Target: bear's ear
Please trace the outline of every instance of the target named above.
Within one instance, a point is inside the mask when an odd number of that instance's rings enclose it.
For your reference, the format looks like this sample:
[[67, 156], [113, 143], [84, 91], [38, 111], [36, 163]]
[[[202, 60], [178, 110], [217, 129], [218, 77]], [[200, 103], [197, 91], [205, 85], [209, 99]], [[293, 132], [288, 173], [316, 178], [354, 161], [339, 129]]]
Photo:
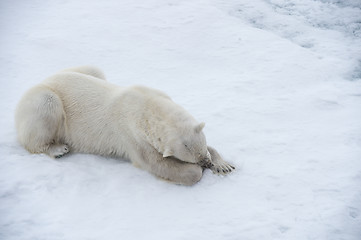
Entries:
[[171, 150], [167, 149], [166, 149], [163, 154], [163, 156], [164, 158], [169, 157], [173, 155], [173, 152]]
[[202, 122], [196, 126], [195, 127], [194, 129], [196, 133], [200, 133], [204, 127], [206, 125], [204, 124], [206, 123]]

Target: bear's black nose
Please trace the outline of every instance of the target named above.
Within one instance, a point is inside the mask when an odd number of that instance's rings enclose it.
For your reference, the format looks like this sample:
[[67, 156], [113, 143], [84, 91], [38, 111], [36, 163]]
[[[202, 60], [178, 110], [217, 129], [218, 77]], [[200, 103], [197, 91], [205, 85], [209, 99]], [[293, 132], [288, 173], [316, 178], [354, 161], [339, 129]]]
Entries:
[[210, 168], [214, 166], [214, 165], [209, 158], [203, 158], [199, 163], [199, 165], [205, 168]]

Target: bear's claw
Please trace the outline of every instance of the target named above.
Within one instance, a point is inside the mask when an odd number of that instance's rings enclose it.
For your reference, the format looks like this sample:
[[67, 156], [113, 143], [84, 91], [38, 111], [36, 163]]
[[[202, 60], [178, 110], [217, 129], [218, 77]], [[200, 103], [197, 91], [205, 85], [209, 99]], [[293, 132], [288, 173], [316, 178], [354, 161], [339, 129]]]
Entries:
[[69, 152], [69, 147], [67, 145], [63, 144], [57, 144], [50, 146], [48, 150], [48, 154], [53, 157], [57, 159], [62, 157], [67, 153]]
[[214, 174], [223, 175], [229, 174], [230, 173], [235, 170], [235, 167], [230, 164], [226, 162], [223, 162], [218, 164], [219, 163], [214, 164], [214, 166], [210, 168]]

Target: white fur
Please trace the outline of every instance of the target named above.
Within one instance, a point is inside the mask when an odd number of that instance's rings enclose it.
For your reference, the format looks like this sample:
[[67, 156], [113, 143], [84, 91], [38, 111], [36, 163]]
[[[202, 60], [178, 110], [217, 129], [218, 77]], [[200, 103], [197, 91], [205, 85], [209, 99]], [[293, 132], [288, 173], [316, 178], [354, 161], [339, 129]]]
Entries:
[[151, 172], [157, 176], [180, 184], [191, 185], [199, 181], [202, 175], [202, 165], [210, 168], [215, 172], [223, 174], [230, 172], [233, 167], [224, 161], [213, 148], [207, 147], [205, 137], [202, 131], [205, 123], [199, 123], [186, 111], [181, 107], [173, 102], [168, 96], [160, 91], [142, 86], [120, 87], [106, 82], [104, 75], [98, 68], [84, 66], [65, 70], [47, 79], [27, 92], [18, 105], [16, 112], [16, 124], [19, 142], [29, 151], [33, 153], [46, 153], [53, 157], [61, 157], [69, 151], [98, 154], [108, 156], [122, 157], [130, 159], [134, 165]]
[[76, 72], [81, 73], [87, 75], [93, 76], [94, 77], [105, 80], [106, 79], [104, 73], [99, 68], [92, 66], [84, 65], [86, 66], [81, 66], [70, 68], [65, 69], [60, 72]]

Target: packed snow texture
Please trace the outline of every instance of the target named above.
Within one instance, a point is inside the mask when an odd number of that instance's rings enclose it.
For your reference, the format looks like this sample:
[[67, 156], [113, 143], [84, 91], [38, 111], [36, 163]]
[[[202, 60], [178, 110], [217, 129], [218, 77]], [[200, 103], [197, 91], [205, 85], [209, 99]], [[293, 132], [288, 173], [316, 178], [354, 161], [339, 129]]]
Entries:
[[[359, 0], [338, 1], [334, 0], [203, 0], [185, 1], [171, 0], [47, 1], [3, 0], [0, 4], [0, 39], [1, 101], [0, 122], [0, 239], [12, 240], [185, 239], [298, 239], [361, 240], [361, 4]], [[17, 103], [26, 90], [62, 68], [91, 64], [103, 68], [109, 81], [121, 85], [141, 84], [163, 90], [198, 119], [206, 122], [205, 132], [209, 145], [214, 146], [225, 158], [237, 167], [237, 172], [225, 177], [217, 176], [206, 170], [201, 181], [193, 187], [178, 186], [163, 181], [121, 159], [113, 159], [83, 154], [71, 154], [56, 161], [45, 155], [31, 155], [17, 143], [14, 122], [14, 111]]]

